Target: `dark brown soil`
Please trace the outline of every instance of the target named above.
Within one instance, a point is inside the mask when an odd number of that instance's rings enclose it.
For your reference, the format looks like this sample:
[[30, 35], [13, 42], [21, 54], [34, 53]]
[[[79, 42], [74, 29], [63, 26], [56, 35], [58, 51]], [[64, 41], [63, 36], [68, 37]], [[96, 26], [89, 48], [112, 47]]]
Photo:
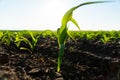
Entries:
[[[53, 39], [48, 37], [49, 38], [43, 38], [41, 37], [37, 44], [37, 45], [34, 52], [32, 53], [31, 53], [27, 51], [20, 50], [13, 44], [12, 43], [8, 46], [5, 44], [1, 44], [0, 51], [0, 80], [120, 80], [120, 40], [112, 41], [104, 44], [98, 40], [85, 40], [77, 39], [77, 41], [75, 42], [71, 40], [68, 40], [66, 44], [66, 47], [62, 62], [61, 69], [60, 73], [57, 73], [56, 71], [58, 52], [58, 46], [57, 41], [54, 37]], [[26, 47], [28, 46], [26, 45], [25, 45]]]

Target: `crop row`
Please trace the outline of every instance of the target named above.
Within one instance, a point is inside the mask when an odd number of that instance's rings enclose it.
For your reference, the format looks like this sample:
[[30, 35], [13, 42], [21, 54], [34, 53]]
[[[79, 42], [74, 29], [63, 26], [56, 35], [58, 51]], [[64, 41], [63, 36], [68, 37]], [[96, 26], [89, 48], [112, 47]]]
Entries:
[[[41, 31], [30, 31], [26, 30], [28, 31], [0, 31], [0, 44], [3, 43], [1, 44], [6, 44], [8, 45], [13, 42], [18, 46], [20, 45], [21, 41], [25, 41], [23, 42], [30, 44], [28, 45], [33, 45], [30, 47], [33, 48], [32, 46], [36, 46], [34, 45], [36, 44], [38, 40], [36, 40], [40, 37], [44, 37], [44, 38], [48, 37], [53, 38], [57, 38], [57, 33], [58, 32], [49, 30]], [[113, 40], [111, 41], [120, 39], [120, 31], [70, 31], [70, 33], [73, 37], [75, 39], [80, 39], [89, 40], [93, 40], [97, 39], [104, 43], [108, 43], [106, 42]], [[31, 37], [32, 40], [30, 42], [28, 38], [29, 38]]]
[[87, 40], [98, 40], [105, 44], [106, 43], [110, 41], [115, 41], [120, 39], [120, 31], [72, 31], [71, 34], [74, 38], [82, 39]]

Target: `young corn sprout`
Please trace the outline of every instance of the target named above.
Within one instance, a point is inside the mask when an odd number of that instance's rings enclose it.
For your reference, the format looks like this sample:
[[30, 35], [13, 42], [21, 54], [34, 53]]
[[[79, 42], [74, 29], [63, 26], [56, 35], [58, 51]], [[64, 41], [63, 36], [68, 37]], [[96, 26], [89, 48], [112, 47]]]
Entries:
[[0, 38], [2, 43], [9, 45], [12, 43], [10, 42], [14, 42], [15, 35], [11, 32], [10, 31], [6, 31], [1, 34], [1, 38]]
[[74, 7], [73, 7], [67, 11], [64, 15], [62, 19], [61, 27], [57, 30], [58, 39], [59, 49], [60, 49], [58, 53], [58, 59], [57, 68], [57, 72], [60, 72], [61, 63], [62, 61], [62, 57], [64, 52], [65, 46], [65, 40], [69, 37], [71, 37], [73, 40], [73, 37], [69, 34], [68, 29], [67, 23], [70, 21], [74, 24], [75, 24], [78, 29], [80, 30], [80, 28], [76, 20], [72, 18], [73, 12], [73, 11], [82, 6], [91, 4], [102, 3], [109, 2], [107, 1], [95, 1], [91, 2], [86, 2], [78, 5]]
[[[36, 36], [32, 33], [34, 32], [28, 31], [27, 32], [30, 36], [32, 40], [33, 41], [29, 41], [25, 36], [24, 38], [23, 34], [19, 33], [17, 33], [15, 41], [17, 47], [18, 47], [23, 50], [26, 50], [32, 53], [33, 52], [34, 52], [36, 46], [39, 36]], [[26, 47], [21, 47], [20, 45], [22, 41], [29, 45], [30, 47], [30, 49]]]

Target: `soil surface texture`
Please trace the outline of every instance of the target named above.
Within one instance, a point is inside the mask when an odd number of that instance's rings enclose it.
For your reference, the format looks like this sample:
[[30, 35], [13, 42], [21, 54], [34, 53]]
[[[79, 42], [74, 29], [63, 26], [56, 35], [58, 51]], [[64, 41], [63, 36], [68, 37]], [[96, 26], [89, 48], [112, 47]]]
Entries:
[[[24, 51], [26, 50], [21, 50], [14, 45], [14, 43], [11, 43], [9, 46], [5, 44], [1, 44], [0, 47], [0, 80], [120, 80], [120, 40], [112, 41], [105, 43], [100, 42], [102, 41], [96, 40], [90, 40], [80, 39], [76, 39], [76, 42], [71, 40], [69, 40], [66, 42], [66, 46], [62, 62], [61, 69], [60, 73], [57, 73], [56, 69], [57, 65], [57, 60], [59, 48], [58, 47], [57, 39], [55, 38], [51, 38], [47, 37], [47, 38], [40, 37], [35, 49], [34, 52]], [[24, 46], [29, 48], [29, 46], [28, 45], [24, 45]]]

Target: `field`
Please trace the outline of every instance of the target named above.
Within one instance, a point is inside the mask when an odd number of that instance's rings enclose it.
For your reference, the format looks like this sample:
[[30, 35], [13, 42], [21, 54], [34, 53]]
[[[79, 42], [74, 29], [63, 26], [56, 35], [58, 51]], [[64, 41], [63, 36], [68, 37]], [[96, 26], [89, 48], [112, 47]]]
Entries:
[[70, 38], [69, 37], [66, 41], [64, 55], [63, 54], [61, 69], [59, 73], [57, 71], [57, 61], [59, 48], [57, 38], [57, 32], [48, 30], [44, 31], [8, 31], [4, 30], [6, 31], [0, 31], [0, 80], [120, 80], [120, 31], [70, 31], [70, 34], [73, 36], [74, 40]]

